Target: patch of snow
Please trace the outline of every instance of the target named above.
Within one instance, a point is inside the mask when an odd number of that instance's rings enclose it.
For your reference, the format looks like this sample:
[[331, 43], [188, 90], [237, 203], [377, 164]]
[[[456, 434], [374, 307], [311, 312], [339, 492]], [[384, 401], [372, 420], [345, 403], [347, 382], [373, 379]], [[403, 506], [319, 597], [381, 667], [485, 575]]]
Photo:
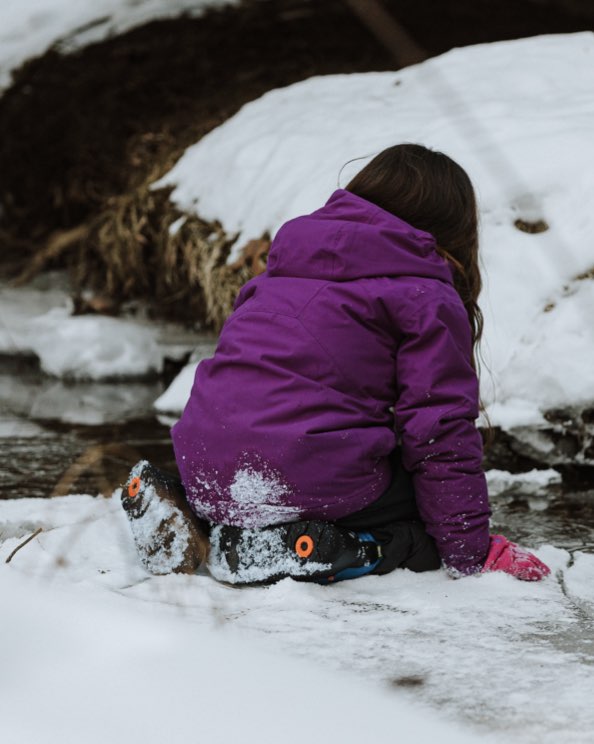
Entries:
[[183, 215], [172, 223], [170, 225], [168, 229], [169, 235], [174, 236], [177, 234], [187, 219], [187, 216]]
[[[528, 426], [533, 428], [546, 427], [548, 423], [539, 409], [538, 404], [532, 401], [510, 396], [505, 402], [495, 401], [489, 405], [488, 410], [489, 423], [493, 426], [498, 426], [507, 431], [519, 427]], [[490, 379], [488, 370], [482, 373], [487, 376], [487, 386], [489, 383]], [[481, 413], [481, 418], [484, 424], [487, 422]]]
[[560, 473], [553, 469], [540, 470], [534, 469], [528, 472], [513, 474], [507, 471], [492, 469], [485, 472], [490, 496], [519, 493], [526, 495], [545, 495], [552, 485], [560, 485], [562, 481]]
[[94, 519], [102, 513], [102, 508], [111, 503], [88, 495], [56, 497], [51, 499], [39, 498], [32, 498], [24, 500], [3, 499], [0, 503], [0, 544], [10, 536], [19, 537], [35, 531], [41, 527], [44, 531], [48, 532], [59, 527], [63, 529], [75, 524], [84, 529], [87, 519]]
[[[201, 360], [212, 357], [215, 350], [215, 339], [203, 339], [194, 349], [191, 355], [190, 361], [177, 375], [167, 389], [153, 404], [156, 411], [167, 414], [181, 414], [189, 398], [198, 365]], [[173, 425], [175, 417], [169, 423]]]
[[[34, 354], [39, 358], [42, 370], [55, 377], [82, 380], [97, 380], [146, 377], [159, 373], [163, 369], [164, 358], [181, 359], [195, 349], [212, 349], [212, 341], [197, 333], [184, 330], [181, 326], [171, 323], [140, 318], [115, 318], [93, 314], [73, 316], [70, 289], [65, 283], [63, 276], [56, 272], [25, 287], [13, 288], [0, 281], [0, 354]], [[98, 423], [92, 417], [101, 416], [97, 410], [86, 423]], [[76, 412], [71, 420], [80, 420]]]
[[69, 52], [157, 19], [170, 18], [186, 14], [193, 16], [202, 15], [208, 8], [236, 4], [239, 0], [75, 0], [4, 0], [0, 5], [0, 92], [10, 84], [12, 71], [29, 59], [41, 55], [56, 44], [64, 52]]
[[218, 473], [195, 473], [191, 482], [187, 487], [188, 499], [197, 515], [211, 523], [221, 523], [251, 528], [256, 528], [296, 521], [301, 515], [300, 509], [288, 503], [290, 492], [289, 486], [283, 482], [280, 474], [269, 467], [264, 463], [260, 463], [257, 468], [251, 465], [246, 465], [238, 468], [232, 481], [227, 488], [219, 481]]
[[167, 413], [181, 413], [183, 410], [189, 398], [193, 384], [198, 362], [194, 362], [185, 366], [178, 374], [162, 395], [153, 404], [155, 409], [160, 412]]
[[[229, 260], [234, 261], [244, 241], [278, 229], [284, 221], [320, 207], [336, 187], [343, 186], [377, 151], [400, 142], [418, 142], [448, 153], [468, 171], [479, 193], [485, 287], [481, 302], [486, 317], [484, 351], [488, 369], [482, 374], [482, 395], [495, 422], [507, 428], [543, 423], [542, 411], [561, 403], [581, 405], [594, 400], [590, 370], [594, 368], [593, 281], [576, 279], [594, 266], [594, 211], [594, 150], [591, 139], [594, 128], [594, 33], [586, 33], [545, 36], [457, 49], [402, 71], [317, 77], [265, 94], [192, 146], [158, 185], [173, 185], [176, 205], [209, 220], [219, 219], [229, 233], [242, 233]], [[514, 227], [515, 220], [547, 220], [549, 231], [529, 235]]]
[[239, 504], [256, 506], [267, 503], [282, 503], [289, 492], [289, 488], [277, 477], [268, 473], [258, 471], [251, 467], [245, 467], [237, 470], [233, 481], [230, 487], [230, 494], [232, 499]]
[[[571, 597], [575, 600], [585, 603], [584, 609], [591, 615], [594, 615], [594, 554], [578, 553], [575, 557], [573, 564], [566, 570], [564, 577], [565, 585]], [[591, 641], [594, 646], [594, 635]]]
[[90, 379], [99, 380], [114, 377], [138, 377], [162, 372], [163, 358], [151, 329], [140, 327], [136, 322], [96, 315], [71, 316], [66, 309], [54, 309], [34, 321], [30, 344], [34, 353], [39, 357], [43, 371], [51, 375], [76, 379]]
[[553, 453], [554, 445], [552, 439], [548, 436], [546, 432], [537, 428], [524, 426], [525, 427], [516, 427], [512, 430], [513, 434], [524, 446], [528, 446], [533, 454], [537, 457], [541, 457], [544, 462]]

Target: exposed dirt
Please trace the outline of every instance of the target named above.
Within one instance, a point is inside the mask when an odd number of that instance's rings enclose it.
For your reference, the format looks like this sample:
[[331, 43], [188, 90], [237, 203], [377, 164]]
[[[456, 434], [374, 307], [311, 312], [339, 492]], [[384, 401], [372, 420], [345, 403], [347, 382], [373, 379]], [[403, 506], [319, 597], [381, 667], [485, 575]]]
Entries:
[[[175, 251], [176, 263], [165, 266], [161, 259], [167, 243], [167, 227], [179, 216], [166, 197], [149, 197], [147, 185], [169, 169], [185, 148], [265, 91], [318, 74], [395, 69], [393, 58], [341, 0], [247, 0], [241, 8], [217, 9], [198, 19], [183, 18], [156, 22], [66, 56], [54, 50], [16, 71], [13, 87], [0, 99], [0, 270], [5, 274], [69, 263], [80, 286], [91, 286], [120, 300], [156, 297], [160, 312], [181, 317], [206, 316], [208, 303], [200, 295], [200, 263], [186, 246]], [[540, 33], [574, 31], [592, 27], [592, 12], [570, 13], [529, 0], [467, 0], [445, 3], [438, 0], [385, 0], [385, 5], [431, 56], [455, 46]], [[123, 258], [132, 245], [136, 262], [131, 269]], [[193, 235], [209, 226], [194, 225]]]

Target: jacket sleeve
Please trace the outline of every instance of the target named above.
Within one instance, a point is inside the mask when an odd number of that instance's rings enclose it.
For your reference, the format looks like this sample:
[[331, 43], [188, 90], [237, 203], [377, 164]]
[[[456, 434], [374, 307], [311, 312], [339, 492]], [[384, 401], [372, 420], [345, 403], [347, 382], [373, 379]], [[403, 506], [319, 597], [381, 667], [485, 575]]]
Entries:
[[399, 320], [403, 335], [396, 355], [397, 375], [397, 401], [394, 408], [396, 429], [401, 441], [404, 466], [412, 473], [419, 512], [428, 532], [435, 540], [442, 562], [455, 574], [469, 574], [481, 570], [488, 550], [490, 512], [486, 482], [482, 467], [482, 441], [475, 424], [478, 413], [478, 380], [471, 363], [472, 348], [470, 327], [465, 309], [459, 298], [444, 293], [439, 300], [434, 297], [407, 313], [405, 321]]

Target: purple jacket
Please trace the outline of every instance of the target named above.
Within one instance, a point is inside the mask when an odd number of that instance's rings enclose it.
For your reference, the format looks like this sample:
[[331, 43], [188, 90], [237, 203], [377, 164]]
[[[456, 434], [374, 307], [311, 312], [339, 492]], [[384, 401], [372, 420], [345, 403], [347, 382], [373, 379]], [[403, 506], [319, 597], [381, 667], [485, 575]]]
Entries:
[[172, 430], [176, 459], [191, 504], [198, 515], [212, 522], [245, 526], [262, 526], [301, 519], [335, 519], [358, 511], [378, 498], [391, 482], [388, 456], [400, 439], [405, 467], [412, 473], [420, 514], [446, 565], [465, 573], [478, 570], [487, 555], [489, 505], [482, 465], [482, 443], [474, 422], [478, 414], [478, 382], [471, 365], [471, 332], [465, 309], [452, 283], [452, 270], [436, 251], [434, 238], [352, 193], [338, 189], [321, 209], [283, 224], [271, 246], [267, 271], [244, 286], [222, 331], [214, 357], [199, 364], [191, 396], [180, 421]]

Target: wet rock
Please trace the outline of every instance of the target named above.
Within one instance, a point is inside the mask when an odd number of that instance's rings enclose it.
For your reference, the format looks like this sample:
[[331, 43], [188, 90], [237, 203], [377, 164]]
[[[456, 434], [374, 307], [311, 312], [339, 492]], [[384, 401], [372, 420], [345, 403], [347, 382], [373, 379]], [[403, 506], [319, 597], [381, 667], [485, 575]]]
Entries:
[[485, 449], [485, 467], [503, 469], [513, 473], [525, 472], [534, 468], [541, 469], [552, 466], [562, 474], [564, 485], [576, 489], [594, 488], [594, 410], [591, 406], [583, 409], [568, 406], [549, 410], [543, 415], [548, 424], [540, 427], [515, 427], [507, 431], [498, 428], [494, 430], [492, 447]]

